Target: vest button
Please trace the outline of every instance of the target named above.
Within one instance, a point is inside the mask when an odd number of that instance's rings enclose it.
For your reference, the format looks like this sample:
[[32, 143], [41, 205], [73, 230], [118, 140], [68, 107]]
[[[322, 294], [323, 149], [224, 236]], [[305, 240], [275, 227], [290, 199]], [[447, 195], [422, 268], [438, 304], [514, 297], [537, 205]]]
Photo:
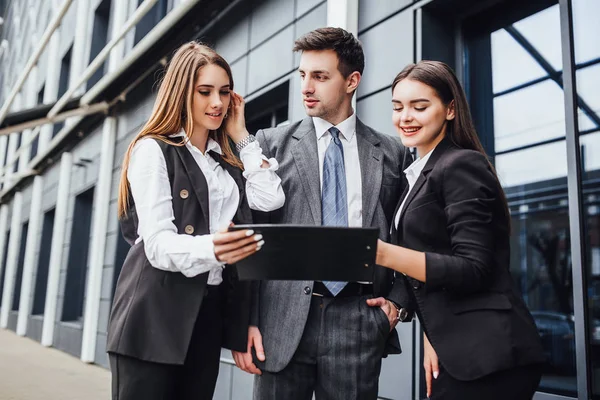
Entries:
[[311, 292], [311, 288], [308, 286], [306, 286], [303, 290], [306, 295], [309, 295]]
[[186, 234], [190, 234], [190, 235], [194, 233], [194, 227], [191, 225], [186, 225], [184, 230]]
[[183, 188], [180, 192], [180, 197], [183, 199], [187, 199], [189, 197], [189, 193], [188, 190], [184, 189]]

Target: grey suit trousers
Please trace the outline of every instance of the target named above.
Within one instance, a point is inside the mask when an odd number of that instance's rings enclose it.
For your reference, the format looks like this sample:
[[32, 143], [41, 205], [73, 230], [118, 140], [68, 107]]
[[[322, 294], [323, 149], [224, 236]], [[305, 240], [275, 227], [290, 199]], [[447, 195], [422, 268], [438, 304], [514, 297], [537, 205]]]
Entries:
[[254, 400], [311, 400], [314, 392], [316, 400], [373, 400], [377, 398], [379, 376], [384, 347], [390, 331], [390, 327], [386, 314], [378, 307], [369, 307], [365, 301], [373, 296], [357, 296], [342, 298], [335, 298], [312, 296], [307, 322], [299, 345], [291, 361], [282, 371], [275, 373], [265, 371], [254, 379]]

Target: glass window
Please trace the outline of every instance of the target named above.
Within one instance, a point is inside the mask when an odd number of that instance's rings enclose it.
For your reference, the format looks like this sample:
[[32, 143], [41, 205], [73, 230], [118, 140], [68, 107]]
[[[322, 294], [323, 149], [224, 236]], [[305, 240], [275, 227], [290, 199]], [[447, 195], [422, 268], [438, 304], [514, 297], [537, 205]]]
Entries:
[[598, 22], [598, 16], [600, 16], [600, 2], [596, 0], [573, 0], [573, 7], [575, 44], [575, 58], [577, 64], [600, 58], [600, 45], [598, 45], [598, 38], [600, 38], [600, 25]]
[[[495, 147], [497, 152], [537, 143], [550, 139], [564, 136], [565, 132], [564, 103], [563, 91], [557, 83], [551, 80], [546, 80], [531, 86], [503, 95], [494, 98], [494, 127]], [[502, 54], [501, 49], [497, 49], [498, 53]], [[491, 54], [495, 54], [494, 49]]]
[[554, 70], [562, 70], [562, 60], [560, 28], [560, 17], [558, 5], [548, 8], [520, 21], [514, 23], [513, 27], [524, 36], [526, 40], [530, 42], [534, 49], [539, 52], [546, 62], [550, 64]]
[[593, 0], [573, 0], [575, 53], [577, 89], [579, 110], [578, 117], [581, 162], [583, 219], [584, 271], [587, 276], [588, 321], [589, 337], [589, 358], [592, 386], [592, 399], [600, 399], [600, 155], [600, 95], [600, 47], [597, 42], [600, 35], [600, 27], [597, 16], [600, 15], [600, 2]]
[[[528, 82], [545, 76], [546, 74], [542, 67], [529, 56], [524, 48], [515, 41], [506, 30], [502, 29], [492, 33], [491, 40], [492, 52], [502, 52], [505, 56], [492, 59], [492, 68], [493, 72], [492, 77], [494, 93], [498, 93]], [[519, 60], [519, 63], [515, 63], [514, 60]]]
[[245, 108], [246, 122], [247, 129], [250, 134], [255, 135], [258, 130], [284, 125], [288, 122], [288, 108], [289, 86], [289, 80], [272, 89], [258, 97], [253, 99], [247, 103]]
[[[562, 70], [559, 5], [552, 5], [524, 17], [516, 17], [517, 10], [506, 9], [506, 16], [492, 16], [507, 23], [494, 31], [475, 32], [472, 44], [485, 42], [480, 35], [490, 35], [489, 48], [477, 47], [478, 52], [489, 51], [491, 61], [489, 71], [492, 84], [487, 86], [488, 78], [481, 75], [481, 62], [478, 76], [471, 75], [468, 88], [475, 118], [479, 122], [481, 139], [494, 144], [489, 146], [499, 177], [507, 196], [512, 219], [511, 254], [511, 272], [533, 316], [542, 340], [547, 359], [539, 391], [569, 396], [577, 396], [575, 337], [570, 229], [568, 207], [564, 96], [562, 81], [554, 72]], [[585, 106], [580, 102], [580, 113], [587, 119], [586, 126], [593, 126], [593, 120], [588, 118]], [[469, 52], [473, 64], [486, 56]], [[589, 95], [591, 104], [594, 100], [595, 92]], [[600, 277], [600, 264], [597, 268]]]

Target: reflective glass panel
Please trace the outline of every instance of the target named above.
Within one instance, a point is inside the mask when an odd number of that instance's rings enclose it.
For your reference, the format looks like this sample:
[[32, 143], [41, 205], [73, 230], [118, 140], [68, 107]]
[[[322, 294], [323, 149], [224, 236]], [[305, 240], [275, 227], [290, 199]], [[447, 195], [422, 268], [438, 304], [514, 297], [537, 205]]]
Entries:
[[587, 278], [587, 289], [588, 311], [587, 315], [589, 346], [588, 360], [592, 385], [592, 399], [600, 399], [600, 57], [600, 25], [597, 20], [600, 13], [600, 2], [593, 0], [573, 0], [573, 23], [574, 31], [577, 90], [579, 110], [578, 117], [581, 162], [583, 222], [584, 272]]
[[549, 73], [562, 70], [559, 9], [557, 5], [545, 9], [492, 33], [492, 66], [495, 163], [499, 177], [507, 195], [512, 218], [511, 257], [511, 272], [532, 314], [541, 337], [547, 360], [539, 391], [570, 396], [577, 396], [576, 377], [575, 327], [573, 308], [573, 292], [570, 230], [568, 209], [567, 182], [568, 173], [566, 151], [564, 97], [562, 81]]

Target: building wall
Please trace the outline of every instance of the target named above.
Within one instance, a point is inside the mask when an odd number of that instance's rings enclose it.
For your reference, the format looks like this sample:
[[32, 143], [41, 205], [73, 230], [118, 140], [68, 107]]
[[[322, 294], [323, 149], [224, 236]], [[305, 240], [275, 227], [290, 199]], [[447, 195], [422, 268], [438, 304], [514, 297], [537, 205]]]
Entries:
[[[304, 117], [297, 72], [300, 56], [291, 51], [295, 39], [305, 33], [327, 24], [327, 1], [268, 0], [248, 2], [226, 23], [202, 39], [213, 45], [230, 63], [233, 71], [236, 91], [244, 95], [249, 103], [285, 82], [289, 82], [288, 120], [296, 120]], [[390, 1], [384, 8], [370, 8], [366, 2], [360, 1], [359, 18], [360, 41], [364, 42], [367, 64], [358, 95], [357, 109], [360, 119], [383, 132], [393, 134], [390, 124], [387, 90], [393, 77], [402, 65], [413, 60], [413, 10], [397, 13], [408, 1]], [[146, 97], [134, 103], [128, 103], [117, 116], [117, 130], [110, 200], [110, 215], [106, 239], [96, 347], [94, 362], [108, 368], [106, 352], [106, 332], [113, 291], [113, 275], [119, 267], [114, 265], [119, 232], [116, 207], [122, 158], [130, 142], [147, 119], [153, 106], [154, 94], [148, 92]], [[85, 138], [71, 151], [74, 163], [71, 173], [67, 219], [63, 238], [52, 238], [63, 242], [63, 248], [53, 346], [75, 356], [81, 356], [82, 334], [82, 322], [65, 322], [61, 320], [67, 276], [67, 268], [74, 217], [75, 196], [95, 186], [98, 179], [102, 130], [100, 126], [89, 132], [84, 132]], [[403, 355], [390, 357], [384, 361], [381, 383], [381, 395], [387, 398], [404, 398], [412, 391], [412, 357], [413, 325], [407, 324], [398, 329], [405, 351]], [[223, 351], [219, 378], [215, 399], [251, 399], [253, 377], [235, 368], [229, 351]], [[77, 9], [75, 1], [67, 13], [59, 30], [60, 44], [57, 54], [52, 57], [45, 53], [38, 62], [39, 71], [44, 71], [52, 60], [61, 59], [73, 46], [77, 20]], [[59, 177], [60, 162], [44, 172], [42, 213], [55, 207]], [[387, 63], [375, 62], [390, 36], [402, 34], [411, 50], [392, 54]], [[42, 316], [29, 316], [26, 335], [40, 341], [43, 321]], [[22, 224], [29, 219], [31, 191], [30, 185], [22, 190], [23, 201]], [[52, 18], [47, 1], [41, 3], [39, 13], [47, 22]], [[39, 73], [35, 87], [38, 92], [46, 83], [46, 74]], [[8, 329], [16, 329], [17, 312], [11, 312]], [[93, 18], [93, 12], [100, 0], [96, 0], [89, 10], [88, 18]], [[38, 241], [42, 239], [41, 223], [38, 232]], [[129, 48], [134, 44], [131, 39], [126, 42]], [[89, 43], [84, 50], [89, 53]], [[93, 31], [90, 24], [88, 35]]]
[[[406, 64], [416, 61], [422, 57], [445, 60], [456, 69], [461, 80], [467, 80], [465, 40], [457, 40], [459, 23], [470, 16], [476, 0], [389, 0], [377, 2], [370, 0], [348, 1], [358, 7], [358, 37], [364, 45], [366, 65], [356, 100], [357, 115], [365, 123], [386, 134], [395, 135], [391, 120], [391, 81]], [[247, 106], [258, 114], [264, 111], [259, 106], [283, 86], [289, 92], [276, 99], [277, 104], [287, 104], [287, 121], [295, 121], [305, 116], [301, 99], [298, 69], [300, 56], [291, 51], [295, 39], [308, 31], [327, 25], [328, 0], [246, 0], [201, 39], [210, 44], [229, 61], [234, 75], [235, 89], [246, 98]], [[156, 93], [148, 85], [129, 98], [115, 111], [116, 131], [111, 177], [108, 224], [103, 258], [96, 338], [92, 361], [107, 368], [106, 333], [114, 286], [113, 282], [122, 261], [118, 257], [120, 234], [117, 217], [117, 199], [122, 159], [129, 144], [150, 115]], [[87, 132], [81, 132], [83, 139], [70, 151], [74, 162], [69, 178], [68, 212], [63, 237], [52, 239], [60, 242], [62, 249], [53, 346], [72, 355], [84, 358], [82, 351], [84, 320], [64, 322], [62, 317], [73, 228], [80, 222], [74, 215], [76, 196], [96, 186], [100, 178], [101, 149], [105, 126], [101, 123]], [[9, 39], [9, 47], [0, 60], [1, 100], [5, 100], [57, 7], [57, 1], [16, 0], [5, 20], [3, 38]], [[22, 90], [11, 111], [17, 111], [31, 105], [27, 99], [56, 82], [59, 78], [61, 59], [74, 45], [80, 17], [76, 6], [84, 3], [87, 22], [83, 30], [87, 39], [81, 48], [83, 65], [71, 67], [80, 74], [89, 60], [94, 12], [101, 0], [74, 0], [57, 33], [60, 38], [55, 54], [44, 52], [37, 64], [37, 72]], [[421, 328], [416, 321], [397, 327], [404, 353], [384, 359], [380, 382], [380, 397], [387, 399], [417, 399], [422, 391], [419, 375], [422, 369], [420, 358]], [[253, 377], [235, 368], [230, 352], [223, 350], [215, 399], [251, 399]], [[43, 172], [42, 214], [56, 207], [61, 166], [58, 156], [54, 164]], [[29, 184], [19, 189], [23, 199], [19, 226], [30, 220], [33, 187]], [[42, 341], [43, 316], [28, 313], [27, 337]], [[128, 17], [135, 11], [137, 0], [120, 1], [112, 0], [108, 41], [112, 35], [113, 17], [117, 7], [124, 7]], [[0, 199], [8, 208], [7, 225], [0, 227], [0, 239], [11, 229], [14, 199]], [[10, 309], [6, 328], [16, 331], [18, 313]], [[597, 133], [584, 138], [589, 152], [599, 142]], [[13, 152], [17, 133], [0, 140], [0, 149], [9, 143]], [[134, 31], [125, 37], [124, 52], [130, 51], [134, 44]], [[38, 244], [34, 258], [33, 283], [36, 279], [40, 249]], [[592, 156], [583, 160], [590, 170], [597, 166]], [[169, 11], [184, 0], [168, 0]], [[57, 62], [59, 67], [54, 78], [47, 74]], [[40, 243], [43, 229], [41, 223], [35, 232]], [[544, 162], [563, 165], [554, 158], [546, 157]], [[538, 394], [536, 399], [561, 398]], [[577, 3], [592, 4], [593, 0], [573, 0]], [[89, 244], [99, 239], [89, 235]], [[84, 268], [89, 269], [90, 256]], [[586, 119], [586, 128], [593, 122]], [[450, 17], [448, 11], [457, 13]], [[596, 197], [586, 197], [591, 202]]]

